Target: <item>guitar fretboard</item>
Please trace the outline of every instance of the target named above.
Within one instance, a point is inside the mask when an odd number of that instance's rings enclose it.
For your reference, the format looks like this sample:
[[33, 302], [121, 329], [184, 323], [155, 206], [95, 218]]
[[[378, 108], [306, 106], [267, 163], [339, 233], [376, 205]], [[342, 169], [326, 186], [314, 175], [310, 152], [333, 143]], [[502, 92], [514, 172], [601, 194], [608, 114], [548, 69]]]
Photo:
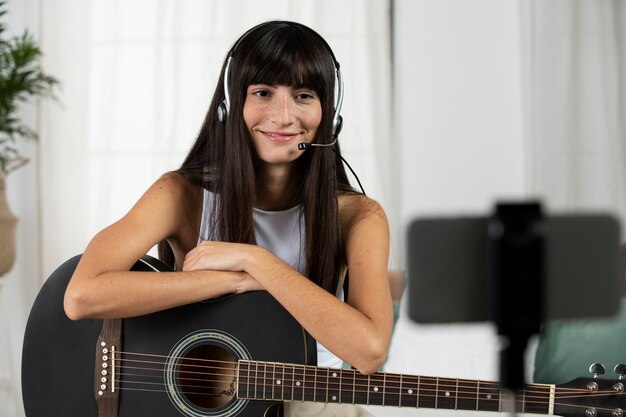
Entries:
[[353, 370], [340, 369], [259, 361], [239, 360], [237, 376], [237, 395], [239, 399], [338, 403], [423, 408], [465, 410], [501, 412], [515, 410], [522, 413], [552, 414], [554, 401], [554, 385], [535, 384], [527, 385], [518, 395], [513, 406], [511, 396], [504, 392], [497, 383], [486, 381], [384, 373], [365, 375]]

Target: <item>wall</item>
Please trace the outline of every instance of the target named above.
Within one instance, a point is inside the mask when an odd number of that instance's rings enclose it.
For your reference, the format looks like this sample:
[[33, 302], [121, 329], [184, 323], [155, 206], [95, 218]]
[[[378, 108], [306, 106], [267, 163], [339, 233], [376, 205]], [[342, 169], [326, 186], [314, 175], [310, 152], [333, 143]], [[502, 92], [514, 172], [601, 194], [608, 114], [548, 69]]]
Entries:
[[[404, 238], [409, 221], [420, 216], [466, 214], [487, 214], [496, 200], [524, 198], [526, 190], [526, 175], [525, 147], [523, 137], [520, 20], [519, 2], [515, 0], [396, 0], [394, 5], [395, 117], [398, 169], [397, 201], [401, 255], [406, 259]], [[498, 376], [497, 362], [498, 342], [489, 324], [472, 324], [419, 325], [410, 321], [402, 310], [393, 338], [387, 370], [415, 374], [492, 380]], [[395, 416], [414, 415], [414, 411], [389, 408], [383, 410], [371, 408], [378, 416]], [[420, 415], [430, 415], [424, 409]]]

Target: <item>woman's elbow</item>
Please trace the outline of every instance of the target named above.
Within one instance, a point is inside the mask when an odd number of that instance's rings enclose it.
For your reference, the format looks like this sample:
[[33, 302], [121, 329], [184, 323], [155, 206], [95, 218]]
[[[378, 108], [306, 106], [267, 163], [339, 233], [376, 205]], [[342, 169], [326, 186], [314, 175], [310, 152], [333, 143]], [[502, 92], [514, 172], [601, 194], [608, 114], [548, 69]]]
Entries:
[[88, 312], [86, 308], [87, 303], [84, 298], [80, 291], [75, 289], [69, 288], [65, 291], [63, 306], [66, 316], [72, 321], [88, 318]]
[[369, 343], [366, 351], [355, 366], [358, 371], [363, 374], [371, 374], [377, 372], [381, 369], [387, 358], [389, 344], [387, 340], [374, 340]]

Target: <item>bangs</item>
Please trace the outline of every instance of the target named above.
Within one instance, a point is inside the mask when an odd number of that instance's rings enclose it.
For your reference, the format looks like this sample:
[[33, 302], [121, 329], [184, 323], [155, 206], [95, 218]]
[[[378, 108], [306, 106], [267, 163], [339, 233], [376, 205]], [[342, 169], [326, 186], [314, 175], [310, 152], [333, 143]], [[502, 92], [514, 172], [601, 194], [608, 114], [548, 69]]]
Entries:
[[244, 59], [242, 71], [242, 85], [246, 87], [251, 84], [286, 85], [298, 88], [309, 88], [316, 92], [321, 98], [333, 93], [335, 72], [334, 74], [335, 63], [331, 61], [326, 47], [313, 39], [302, 36], [287, 36], [283, 33], [259, 39], [256, 48], [251, 48], [252, 52]]

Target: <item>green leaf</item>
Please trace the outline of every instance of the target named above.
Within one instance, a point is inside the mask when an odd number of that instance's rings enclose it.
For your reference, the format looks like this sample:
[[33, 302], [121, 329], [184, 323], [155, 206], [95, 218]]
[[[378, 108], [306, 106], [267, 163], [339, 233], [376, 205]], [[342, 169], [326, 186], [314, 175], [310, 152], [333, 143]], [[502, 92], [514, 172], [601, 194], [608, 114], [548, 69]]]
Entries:
[[[32, 34], [27, 29], [19, 36], [5, 38], [6, 25], [0, 20], [0, 172], [6, 174], [24, 164], [27, 160], [21, 156], [13, 145], [17, 140], [37, 139], [37, 131], [21, 122], [17, 116], [20, 105], [37, 97], [57, 99], [56, 92], [59, 87], [59, 81], [54, 77], [43, 72], [41, 65], [42, 52]], [[7, 14], [6, 1], [0, 0], [0, 19], [4, 18]]]

